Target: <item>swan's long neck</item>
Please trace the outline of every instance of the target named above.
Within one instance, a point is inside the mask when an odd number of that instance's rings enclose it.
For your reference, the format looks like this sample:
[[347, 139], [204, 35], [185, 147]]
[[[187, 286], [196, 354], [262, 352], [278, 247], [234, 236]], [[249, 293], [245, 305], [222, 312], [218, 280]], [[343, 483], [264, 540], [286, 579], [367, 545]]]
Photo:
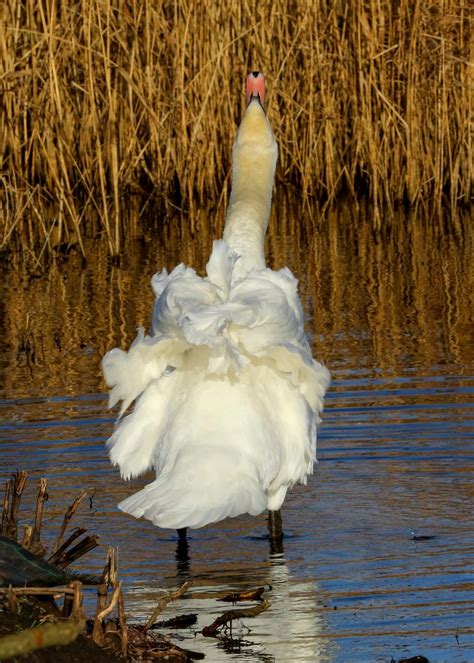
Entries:
[[272, 190], [276, 163], [278, 154], [278, 148], [269, 123], [264, 111], [256, 97], [250, 101], [240, 126], [233, 150], [232, 187], [223, 236], [229, 247], [240, 256], [234, 268], [235, 276], [244, 276], [250, 269], [265, 267], [264, 246], [264, 239], [270, 215]]

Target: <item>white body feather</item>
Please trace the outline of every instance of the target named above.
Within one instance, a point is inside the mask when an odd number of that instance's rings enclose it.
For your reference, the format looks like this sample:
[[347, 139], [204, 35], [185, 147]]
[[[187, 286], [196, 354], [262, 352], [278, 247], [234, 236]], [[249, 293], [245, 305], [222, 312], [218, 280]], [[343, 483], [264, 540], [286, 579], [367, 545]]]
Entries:
[[316, 459], [316, 430], [330, 376], [326, 368], [312, 359], [304, 331], [302, 307], [297, 295], [297, 281], [287, 268], [276, 272], [264, 267], [263, 242], [268, 220], [277, 150], [268, 120], [257, 101], [250, 102], [234, 146], [233, 187], [223, 240], [215, 241], [204, 279], [182, 264], [169, 273], [165, 270], [151, 280], [156, 297], [150, 337], [141, 330], [128, 352], [114, 349], [103, 358], [104, 376], [111, 389], [110, 406], [122, 399], [122, 413], [135, 400], [133, 412], [122, 419], [108, 443], [111, 461], [120, 467], [123, 478], [132, 478], [154, 467], [157, 479], [121, 503], [120, 508], [134, 516], [147, 518], [162, 528], [200, 527], [230, 516], [280, 509], [288, 488], [297, 482], [305, 483]]

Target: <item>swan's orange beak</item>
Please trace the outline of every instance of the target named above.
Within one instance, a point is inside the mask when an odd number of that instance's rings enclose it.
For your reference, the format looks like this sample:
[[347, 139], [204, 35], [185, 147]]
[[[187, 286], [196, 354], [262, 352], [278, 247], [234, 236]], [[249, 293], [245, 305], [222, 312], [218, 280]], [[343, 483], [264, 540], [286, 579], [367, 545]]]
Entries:
[[246, 100], [248, 105], [253, 98], [257, 98], [262, 106], [262, 108], [264, 103], [265, 97], [265, 80], [263, 74], [257, 71], [254, 71], [249, 74], [246, 81]]

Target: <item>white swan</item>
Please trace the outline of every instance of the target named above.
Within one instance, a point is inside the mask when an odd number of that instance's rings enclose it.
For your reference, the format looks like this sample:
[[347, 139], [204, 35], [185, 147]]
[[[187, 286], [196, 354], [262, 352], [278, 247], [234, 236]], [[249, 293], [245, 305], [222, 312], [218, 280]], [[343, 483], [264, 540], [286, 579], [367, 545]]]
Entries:
[[263, 106], [265, 88], [262, 74], [254, 72], [247, 77], [247, 107], [233, 148], [232, 189], [223, 238], [215, 241], [204, 278], [182, 263], [169, 274], [165, 269], [151, 279], [156, 298], [150, 336], [141, 329], [128, 352], [113, 348], [102, 361], [106, 382], [111, 389], [109, 407], [122, 400], [121, 415], [135, 401], [133, 412], [121, 420], [108, 443], [112, 463], [119, 466], [125, 480], [154, 467], [157, 479], [119, 504], [119, 508], [136, 517], [145, 517], [162, 528], [195, 528], [244, 513], [256, 514], [279, 510], [288, 489], [297, 482], [305, 483], [316, 459], [316, 431], [330, 374], [325, 367], [313, 360], [304, 330], [302, 307], [297, 294], [297, 281], [287, 268], [275, 272], [265, 267], [264, 238], [270, 214], [272, 189], [278, 148]]

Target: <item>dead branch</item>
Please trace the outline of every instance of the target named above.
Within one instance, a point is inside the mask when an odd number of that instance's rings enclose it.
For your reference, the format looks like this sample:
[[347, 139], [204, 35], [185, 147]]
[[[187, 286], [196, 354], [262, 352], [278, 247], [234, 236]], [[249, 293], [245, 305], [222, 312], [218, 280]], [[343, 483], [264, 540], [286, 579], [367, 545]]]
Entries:
[[4, 588], [0, 587], [0, 596], [12, 592], [18, 596], [25, 595], [25, 596], [32, 595], [30, 596], [39, 595], [50, 596], [55, 599], [62, 595], [74, 595], [74, 590], [69, 587], [57, 587], [53, 588], [49, 587], [16, 587]]
[[232, 621], [238, 619], [253, 617], [267, 610], [271, 605], [269, 601], [263, 600], [260, 604], [251, 608], [244, 608], [227, 611], [220, 616], [210, 625], [202, 629], [202, 635], [206, 637], [216, 637], [219, 628]]
[[13, 634], [4, 637], [0, 639], [0, 660], [5, 660], [27, 654], [35, 650], [47, 647], [61, 645], [66, 645], [74, 641], [85, 628], [85, 620], [62, 622], [50, 624], [45, 624]]

